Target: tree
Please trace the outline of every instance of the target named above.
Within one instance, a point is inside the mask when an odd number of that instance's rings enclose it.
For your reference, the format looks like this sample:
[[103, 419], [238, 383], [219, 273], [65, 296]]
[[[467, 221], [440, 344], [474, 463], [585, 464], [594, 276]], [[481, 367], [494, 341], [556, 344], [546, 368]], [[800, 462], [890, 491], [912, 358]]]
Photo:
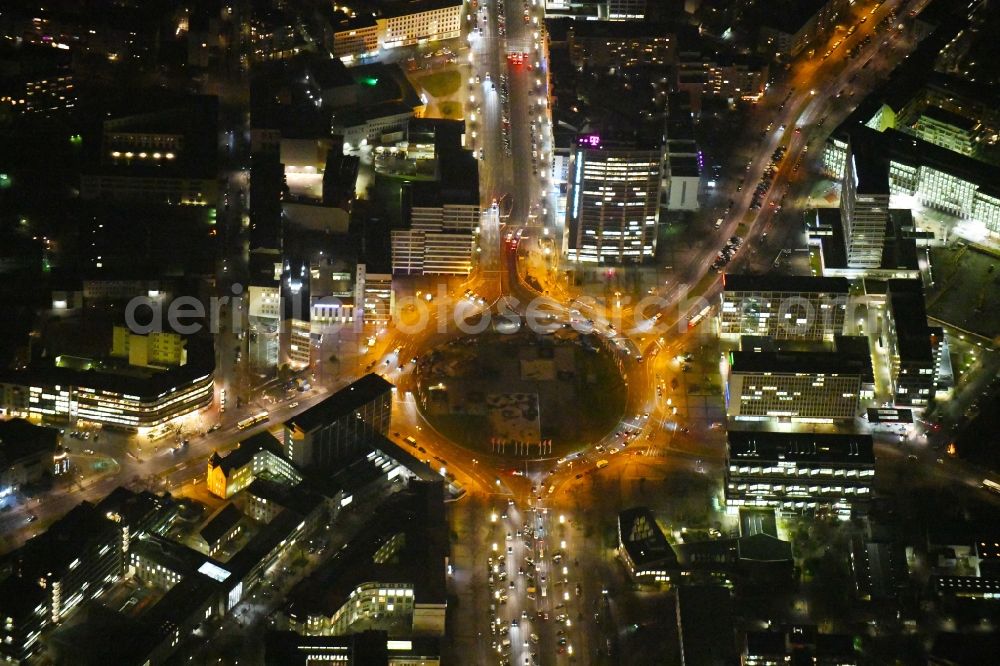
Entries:
[[278, 378], [281, 383], [285, 383], [291, 380], [292, 376], [292, 371], [288, 364], [282, 364], [278, 369]]

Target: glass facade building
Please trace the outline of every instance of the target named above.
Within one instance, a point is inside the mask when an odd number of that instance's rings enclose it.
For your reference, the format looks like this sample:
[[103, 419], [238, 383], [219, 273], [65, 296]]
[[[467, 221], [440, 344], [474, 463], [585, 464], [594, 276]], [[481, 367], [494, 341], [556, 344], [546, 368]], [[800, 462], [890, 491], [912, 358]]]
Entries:
[[624, 261], [639, 262], [652, 258], [655, 250], [662, 182], [663, 150], [600, 148], [600, 137], [585, 137], [597, 141], [575, 149], [569, 167], [570, 179], [567, 209], [568, 255], [571, 260], [585, 262], [620, 263]]
[[725, 491], [726, 505], [772, 507], [792, 511], [810, 510], [825, 506], [848, 512], [855, 503], [870, 499], [875, 475], [875, 461], [872, 438], [868, 435], [774, 432], [752, 432], [730, 431], [728, 435]]

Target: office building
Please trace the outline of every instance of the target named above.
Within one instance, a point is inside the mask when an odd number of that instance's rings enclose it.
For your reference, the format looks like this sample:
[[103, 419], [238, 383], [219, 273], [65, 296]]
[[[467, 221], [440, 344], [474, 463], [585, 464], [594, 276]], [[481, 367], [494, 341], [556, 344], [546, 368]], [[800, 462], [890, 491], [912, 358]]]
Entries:
[[204, 549], [205, 553], [216, 558], [221, 550], [241, 534], [243, 530], [241, 522], [244, 514], [233, 503], [226, 503], [210, 516], [198, 533], [197, 545]]
[[741, 351], [730, 352], [728, 356], [728, 378], [725, 395], [728, 416], [737, 420], [754, 421], [778, 420], [805, 423], [830, 423], [836, 421], [850, 421], [858, 416], [860, 399], [870, 397], [873, 380], [872, 364], [867, 340], [837, 337], [833, 348], [821, 351], [783, 351], [775, 349], [770, 339], [763, 340], [764, 346], [757, 350], [748, 351], [748, 342], [756, 342], [753, 338], [743, 337]]
[[974, 142], [976, 135], [976, 122], [962, 115], [934, 106], [929, 106], [919, 117], [912, 128], [916, 135], [925, 141], [959, 154], [967, 156], [973, 156], [975, 147]]
[[731, 430], [727, 434], [727, 463], [725, 483], [726, 504], [731, 507], [755, 506], [776, 508], [789, 511], [813, 510], [822, 507], [848, 512], [858, 503], [870, 500], [875, 474], [875, 460], [871, 435], [785, 432], [748, 432]]
[[890, 373], [895, 405], [923, 408], [936, 393], [941, 373], [942, 354], [948, 354], [942, 327], [929, 327], [926, 312], [923, 285], [920, 280], [891, 280], [887, 282], [885, 320], [885, 336], [887, 349], [891, 364]]
[[637, 507], [620, 512], [618, 519], [618, 554], [632, 577], [639, 582], [668, 582], [677, 569], [677, 557], [658, 525], [651, 510], [645, 507]]
[[106, 120], [103, 125], [101, 149], [95, 164], [85, 169], [81, 177], [81, 197], [86, 199], [103, 198], [116, 201], [155, 202], [176, 205], [215, 205], [218, 199], [218, 183], [216, 171], [218, 100], [214, 97], [192, 97], [179, 106], [158, 111]]
[[850, 0], [781, 0], [777, 2], [744, 3], [741, 20], [750, 25], [758, 25], [758, 51], [767, 57], [782, 60], [792, 59], [804, 51], [814, 51], [831, 35], [838, 24], [846, 24], [853, 4]]
[[[276, 248], [259, 248], [250, 252], [249, 263], [249, 279], [245, 294], [241, 294], [239, 302], [240, 313], [246, 312], [249, 366], [256, 372], [266, 374], [278, 367], [279, 357], [282, 310], [280, 282], [283, 270], [280, 251]], [[251, 229], [251, 242], [254, 235]]]
[[572, 261], [603, 263], [640, 262], [654, 258], [663, 174], [663, 149], [640, 147], [634, 142], [619, 143], [603, 140], [599, 135], [580, 135], [574, 147], [569, 167], [570, 178], [567, 205], [567, 223], [566, 252]]
[[98, 305], [116, 301], [124, 302], [137, 297], [143, 297], [168, 301], [172, 299], [174, 286], [169, 280], [134, 278], [108, 278], [91, 278], [82, 280], [82, 297], [85, 305]]
[[416, 183], [404, 188], [404, 215], [408, 228], [391, 231], [393, 273], [407, 275], [466, 275], [470, 272], [482, 213], [478, 199], [478, 189], [458, 196], [449, 196], [439, 183]]
[[675, 63], [678, 44], [677, 31], [686, 29], [682, 26], [644, 21], [576, 21], [570, 26], [567, 37], [570, 60], [579, 67], [585, 63], [594, 67], [615, 66], [625, 68], [645, 66], [668, 66]]
[[781, 630], [750, 631], [746, 633], [741, 656], [741, 665], [746, 666], [783, 666], [787, 664], [808, 664], [816, 666], [857, 666], [861, 663], [860, 656], [855, 650], [853, 636], [845, 634], [820, 633], [815, 625], [792, 625]]
[[159, 496], [147, 491], [136, 492], [120, 486], [95, 505], [98, 513], [112, 522], [120, 537], [120, 550], [126, 563], [132, 545], [138, 536], [146, 532], [156, 532], [167, 526], [177, 513], [177, 507], [169, 495]]
[[393, 386], [376, 374], [368, 374], [284, 423], [284, 455], [300, 468], [331, 468], [338, 462], [352, 458], [362, 451], [374, 445], [379, 436], [386, 436], [390, 428], [392, 393]]
[[663, 207], [670, 211], [684, 210], [691, 211], [699, 209], [702, 182], [703, 156], [695, 137], [692, 98], [689, 91], [676, 91], [668, 94], [667, 101], [668, 114], [664, 136], [664, 179], [665, 185]]
[[818, 246], [817, 251], [823, 277], [868, 278], [878, 280], [901, 279], [919, 279], [920, 273], [912, 212], [908, 209], [889, 209], [883, 232], [876, 240], [881, 243], [881, 256], [876, 267], [849, 264], [847, 235], [840, 210], [835, 208], [818, 208], [806, 214], [806, 227], [810, 245]]
[[363, 15], [355, 17], [341, 16], [333, 25], [333, 55], [347, 64], [358, 59], [377, 54], [379, 49], [379, 26], [374, 16], [370, 15]]
[[756, 101], [763, 93], [768, 80], [769, 67], [761, 58], [754, 56], [738, 55], [724, 56], [715, 52], [702, 53], [700, 49], [683, 50], [678, 57], [676, 89], [689, 92], [699, 109], [703, 98], [723, 100], [732, 103], [739, 101]]
[[394, 310], [394, 292], [392, 286], [392, 275], [388, 273], [369, 272], [367, 264], [359, 263], [356, 270], [355, 287], [355, 302], [362, 325], [366, 332], [376, 332], [385, 328], [391, 320]]
[[830, 341], [843, 333], [845, 315], [849, 292], [849, 281], [845, 278], [829, 278], [808, 276], [754, 275], [724, 274], [719, 318], [721, 337], [733, 338], [745, 335], [816, 341]]
[[[1000, 233], [1000, 189], [995, 184], [1000, 181], [1000, 168], [937, 145], [918, 136], [895, 129], [892, 124], [879, 120], [886, 115], [864, 107], [865, 114], [856, 114], [835, 131], [827, 143], [824, 155], [824, 166], [832, 176], [841, 177], [846, 173], [849, 144], [866, 145], [866, 149], [888, 163], [887, 187], [894, 204], [910, 206], [915, 203], [961, 219], [981, 223], [984, 230], [994, 237]], [[873, 114], [869, 119], [861, 120], [869, 113]]]
[[664, 173], [667, 185], [665, 209], [673, 211], [697, 211], [700, 207], [699, 197], [701, 181], [701, 156], [689, 156], [669, 154], [665, 156]]
[[370, 145], [380, 145], [402, 135], [411, 119], [416, 115], [414, 109], [420, 107], [397, 102], [388, 102], [379, 105], [348, 109], [337, 112], [333, 118], [331, 131], [344, 138], [345, 150], [353, 150]]
[[676, 588], [676, 617], [680, 650], [680, 662], [682, 666], [711, 666], [738, 663], [732, 596], [728, 587], [704, 585], [683, 585]]
[[377, 19], [379, 30], [379, 43], [381, 48], [392, 48], [459, 37], [461, 32], [463, 4], [460, 0], [409, 0], [407, 2], [390, 5], [390, 9]]
[[60, 435], [58, 429], [36, 426], [22, 419], [0, 420], [0, 502], [9, 495], [16, 492], [27, 484], [37, 482], [46, 474], [57, 476], [66, 472], [68, 468], [68, 460], [60, 445]]
[[77, 100], [76, 85], [72, 69], [71, 57], [67, 49], [54, 48], [50, 45], [37, 45], [24, 43], [18, 38], [15, 46], [0, 47], [0, 116], [51, 117], [68, 112], [75, 108]]
[[292, 632], [269, 631], [265, 639], [265, 663], [286, 666], [309, 666], [316, 663], [331, 661], [335, 663], [354, 664], [369, 666], [437, 666], [440, 662], [440, 640], [434, 637], [388, 638], [388, 633], [384, 631], [367, 630], [362, 632], [341, 636], [305, 636]]
[[99, 513], [92, 504], [83, 501], [43, 533], [31, 539], [9, 557], [12, 574], [0, 584], [0, 631], [0, 654], [15, 660], [25, 660], [40, 649], [39, 636], [49, 626], [60, 623], [77, 607], [95, 597], [108, 588], [123, 574], [123, 564], [119, 535], [114, 523]]
[[364, 57], [376, 55], [380, 49], [389, 49], [421, 43], [457, 38], [461, 35], [463, 2], [459, 0], [407, 0], [380, 6], [377, 12], [367, 13], [363, 12], [353, 18], [340, 13], [333, 22], [333, 55], [348, 63]]
[[418, 153], [429, 155], [432, 148], [434, 182], [417, 182], [405, 185], [402, 191], [402, 228], [391, 230], [392, 273], [396, 275], [467, 275], [472, 269], [482, 214], [478, 178], [478, 162], [470, 151], [462, 146], [462, 124], [451, 121], [414, 120], [410, 125], [408, 134], [412, 158]]
[[[433, 198], [423, 198], [415, 193], [412, 207], [410, 228], [405, 230], [392, 230], [391, 235], [393, 273], [401, 275], [466, 275], [471, 271], [478, 230], [482, 213], [478, 204], [442, 204], [438, 206]], [[416, 188], [419, 192], [425, 188]]]
[[256, 479], [262, 477], [280, 479], [293, 485], [302, 481], [302, 476], [296, 468], [283, 454], [280, 443], [270, 432], [265, 431], [251, 436], [241, 441], [236, 449], [223, 456], [216, 452], [210, 457], [207, 464], [206, 485], [209, 492], [223, 499], [228, 499], [251, 484]]
[[163, 370], [130, 366], [126, 369], [100, 368], [88, 361], [73, 365], [33, 366], [23, 370], [0, 371], [0, 403], [9, 415], [21, 416], [34, 421], [64, 424], [82, 421], [130, 431], [145, 431], [211, 405], [214, 397], [214, 361], [209, 350], [195, 350], [187, 364]]
[[284, 612], [288, 627], [297, 633], [308, 636], [341, 636], [352, 633], [358, 627], [382, 629], [392, 627], [403, 635], [440, 636], [444, 634], [447, 599], [445, 581], [449, 555], [447, 523], [444, 512], [444, 490], [442, 482], [411, 481], [405, 490], [398, 493], [376, 510], [364, 529], [333, 558], [296, 586], [289, 595], [290, 600]]
[[868, 601], [882, 601], [895, 600], [908, 583], [908, 571], [904, 549], [901, 545], [886, 541], [872, 541], [858, 535], [852, 538], [851, 545], [850, 561], [856, 595], [861, 599]]
[[852, 138], [848, 145], [844, 175], [842, 179], [841, 214], [845, 236], [848, 266], [854, 268], [878, 268], [881, 264], [889, 213], [889, 161], [886, 156], [879, 154], [876, 148], [860, 139]]

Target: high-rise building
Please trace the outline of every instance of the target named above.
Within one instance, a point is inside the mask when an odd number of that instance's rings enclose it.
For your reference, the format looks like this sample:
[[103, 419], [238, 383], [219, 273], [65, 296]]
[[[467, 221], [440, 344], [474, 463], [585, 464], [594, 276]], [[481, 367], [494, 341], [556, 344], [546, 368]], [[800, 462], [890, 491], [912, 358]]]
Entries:
[[402, 189], [402, 217], [405, 228], [391, 230], [392, 273], [404, 275], [467, 275], [472, 269], [475, 246], [482, 216], [478, 178], [478, 161], [462, 144], [462, 125], [453, 121], [434, 121], [422, 120], [412, 122], [409, 132], [410, 147], [427, 155], [433, 146], [435, 181], [409, 184]]
[[848, 143], [846, 165], [842, 181], [841, 210], [847, 253], [847, 265], [852, 268], [877, 268], [881, 266], [887, 226], [889, 219], [889, 159], [869, 144], [853, 138]]
[[783, 432], [748, 432], [730, 430], [728, 434], [725, 498], [728, 506], [764, 506], [792, 510], [811, 510], [821, 506], [847, 511], [856, 503], [870, 499], [875, 473], [873, 441], [870, 435], [850, 434]]
[[380, 273], [368, 272], [366, 263], [359, 263], [356, 270], [355, 291], [355, 300], [356, 308], [355, 321], [359, 321], [360, 325], [374, 331], [384, 328], [391, 320], [394, 302], [394, 293], [392, 287], [392, 275], [387, 273]]
[[769, 336], [777, 339], [830, 340], [843, 333], [846, 307], [850, 285], [846, 278], [830, 278], [807, 276], [755, 275], [743, 275], [725, 274], [723, 278], [720, 313], [720, 334], [725, 337], [737, 337], [745, 335]]
[[570, 259], [585, 262], [620, 263], [624, 261], [637, 262], [652, 259], [655, 251], [662, 181], [663, 152], [660, 146], [654, 148], [604, 141], [597, 135], [578, 136], [569, 167], [569, 193], [567, 207], [567, 251]]
[[607, 0], [607, 15], [610, 20], [641, 20], [645, 18], [647, 6], [647, 0]]
[[[896, 129], [895, 112], [886, 104], [879, 104], [876, 109], [867, 104], [861, 107], [831, 135], [824, 152], [824, 166], [832, 175], [841, 178], [847, 170], [848, 144], [863, 145], [883, 156], [888, 163], [887, 183], [891, 194], [900, 201], [918, 203], [922, 206], [983, 225], [982, 229], [993, 237], [1000, 233], [1000, 189], [995, 184], [1000, 181], [1000, 167], [938, 145], [905, 128]], [[960, 100], [967, 110], [977, 106], [977, 100]], [[941, 106], [945, 100], [936, 96], [949, 93], [935, 93], [934, 102]], [[939, 135], [937, 139], [943, 143], [945, 139]]]
[[351, 459], [378, 441], [378, 436], [386, 436], [390, 426], [393, 385], [375, 374], [368, 374], [285, 423], [283, 444], [286, 457], [300, 467], [329, 468], [339, 462]]
[[928, 326], [922, 281], [918, 280], [889, 280], [887, 284], [885, 320], [886, 324], [886, 342], [891, 365], [890, 372], [895, 404], [916, 407], [926, 406], [936, 391], [939, 373], [941, 351], [947, 348], [942, 328]]

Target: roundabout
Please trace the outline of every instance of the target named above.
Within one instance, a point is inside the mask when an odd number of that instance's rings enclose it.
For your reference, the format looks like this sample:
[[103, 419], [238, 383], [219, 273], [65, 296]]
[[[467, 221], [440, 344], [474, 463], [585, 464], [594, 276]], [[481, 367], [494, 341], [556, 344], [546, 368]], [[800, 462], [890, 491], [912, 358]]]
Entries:
[[626, 409], [626, 387], [615, 362], [592, 335], [583, 335], [564, 329], [566, 334], [540, 334], [521, 327], [511, 332], [492, 331], [456, 338], [423, 354], [415, 370], [417, 405], [426, 421], [450, 441], [477, 454], [524, 460], [562, 457], [603, 438], [618, 425]]

